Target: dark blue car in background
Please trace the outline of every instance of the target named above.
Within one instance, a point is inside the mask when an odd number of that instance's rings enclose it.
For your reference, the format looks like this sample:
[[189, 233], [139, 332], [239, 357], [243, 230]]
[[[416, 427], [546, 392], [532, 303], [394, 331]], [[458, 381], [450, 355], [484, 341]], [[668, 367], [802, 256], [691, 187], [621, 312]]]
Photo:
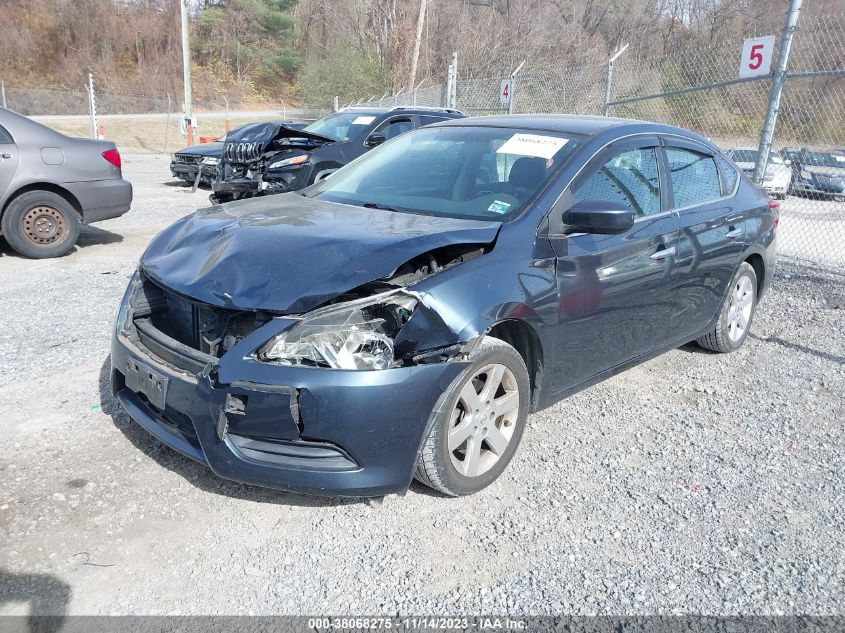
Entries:
[[679, 128], [628, 120], [553, 116], [512, 116], [450, 121], [397, 137], [304, 191], [213, 206], [184, 218], [157, 236], [145, 253], [120, 307], [112, 348], [112, 390], [132, 417], [165, 444], [205, 464], [222, 477], [276, 488], [331, 495], [379, 495], [406, 490], [414, 477], [447, 495], [472, 494], [493, 482], [504, 471], [519, 443], [529, 413], [672, 348], [696, 340], [710, 351], [729, 352], [742, 346], [775, 263], [778, 208], [705, 138]]

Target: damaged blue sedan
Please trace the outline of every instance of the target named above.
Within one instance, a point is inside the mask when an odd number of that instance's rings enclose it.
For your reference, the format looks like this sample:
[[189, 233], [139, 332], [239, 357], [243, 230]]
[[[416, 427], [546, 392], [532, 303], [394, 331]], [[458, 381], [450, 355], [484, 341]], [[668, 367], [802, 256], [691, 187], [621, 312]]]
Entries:
[[717, 353], [737, 350], [748, 336], [757, 302], [770, 282], [775, 261], [778, 208], [706, 139], [680, 128], [620, 119], [552, 116], [514, 116], [456, 120], [415, 131], [382, 145], [307, 190], [213, 206], [182, 219], [157, 236], [146, 251], [120, 305], [112, 346], [112, 391], [132, 418], [159, 440], [231, 480], [314, 494], [368, 496], [406, 491], [414, 478], [453, 497], [477, 492], [500, 477], [520, 444], [528, 414], [627, 368], [692, 340]]

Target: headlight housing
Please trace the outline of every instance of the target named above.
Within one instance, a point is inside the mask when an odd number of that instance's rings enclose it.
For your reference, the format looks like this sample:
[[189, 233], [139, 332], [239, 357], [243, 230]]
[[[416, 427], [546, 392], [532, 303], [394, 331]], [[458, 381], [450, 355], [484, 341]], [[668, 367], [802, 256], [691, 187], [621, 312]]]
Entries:
[[202, 164], [207, 165], [218, 165], [220, 160], [218, 157], [206, 157], [202, 160]]
[[394, 351], [394, 338], [410, 317], [418, 302], [417, 296], [406, 291], [391, 291], [376, 296], [324, 308], [307, 315], [291, 328], [274, 337], [257, 352], [258, 360], [274, 364], [317, 367], [348, 370], [381, 370], [395, 366]]
[[293, 157], [284, 159], [273, 162], [269, 164], [268, 169], [277, 169], [290, 166], [302, 164], [306, 163], [310, 157], [307, 155], [300, 155]]

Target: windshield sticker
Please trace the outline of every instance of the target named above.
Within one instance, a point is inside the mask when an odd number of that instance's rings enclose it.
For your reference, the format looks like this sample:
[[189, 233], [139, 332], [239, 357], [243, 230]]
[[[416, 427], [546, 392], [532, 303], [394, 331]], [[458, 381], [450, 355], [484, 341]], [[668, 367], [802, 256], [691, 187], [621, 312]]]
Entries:
[[845, 156], [842, 156], [834, 155], [834, 157], [838, 162], [845, 163]]
[[511, 205], [508, 203], [501, 201], [496, 200], [492, 203], [491, 203], [487, 210], [489, 212], [500, 214], [507, 213]]
[[376, 116], [359, 116], [353, 120], [352, 125], [369, 125], [375, 120]]
[[568, 139], [539, 135], [518, 133], [514, 135], [499, 148], [497, 149], [497, 153], [511, 154], [517, 155], [550, 159], [562, 148], [567, 144]]

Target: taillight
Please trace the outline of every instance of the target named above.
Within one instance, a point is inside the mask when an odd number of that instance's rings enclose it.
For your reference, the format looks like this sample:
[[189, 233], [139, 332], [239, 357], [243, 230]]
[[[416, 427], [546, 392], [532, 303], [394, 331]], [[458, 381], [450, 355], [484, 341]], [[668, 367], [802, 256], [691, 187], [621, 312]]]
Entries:
[[103, 158], [107, 160], [109, 163], [118, 168], [121, 168], [122, 164], [121, 157], [119, 152], [116, 148], [107, 150], [102, 153]]
[[779, 209], [780, 205], [778, 201], [770, 198], [768, 206], [774, 217], [774, 228], [777, 228], [779, 224]]

